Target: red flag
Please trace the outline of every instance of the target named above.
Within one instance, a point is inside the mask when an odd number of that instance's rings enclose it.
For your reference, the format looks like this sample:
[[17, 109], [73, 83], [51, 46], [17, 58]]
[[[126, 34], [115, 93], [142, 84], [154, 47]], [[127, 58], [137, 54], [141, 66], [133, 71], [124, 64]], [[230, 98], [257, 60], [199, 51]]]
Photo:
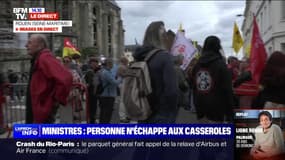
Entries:
[[256, 18], [254, 15], [253, 24], [253, 31], [251, 43], [251, 47], [250, 62], [250, 72], [251, 70], [253, 80], [258, 84], [259, 84], [259, 81], [261, 73], [262, 72], [266, 62], [267, 56], [264, 44], [260, 35], [258, 27], [256, 20]]
[[71, 42], [69, 38], [64, 38], [64, 44], [63, 53], [63, 57], [67, 56], [71, 56], [76, 54], [80, 56], [80, 53], [77, 48], [75, 48], [73, 44]]

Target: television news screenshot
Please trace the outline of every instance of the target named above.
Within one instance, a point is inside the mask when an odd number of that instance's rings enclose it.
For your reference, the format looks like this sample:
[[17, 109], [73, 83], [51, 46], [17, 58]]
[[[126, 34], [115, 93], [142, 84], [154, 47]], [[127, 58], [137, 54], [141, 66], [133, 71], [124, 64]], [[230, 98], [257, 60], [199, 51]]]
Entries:
[[118, 160], [285, 160], [285, 1], [274, 0], [252, 1], [248, 0], [226, 1], [149, 1], [127, 0], [0, 0], [0, 151], [1, 159], [22, 160], [89, 160], [93, 159]]

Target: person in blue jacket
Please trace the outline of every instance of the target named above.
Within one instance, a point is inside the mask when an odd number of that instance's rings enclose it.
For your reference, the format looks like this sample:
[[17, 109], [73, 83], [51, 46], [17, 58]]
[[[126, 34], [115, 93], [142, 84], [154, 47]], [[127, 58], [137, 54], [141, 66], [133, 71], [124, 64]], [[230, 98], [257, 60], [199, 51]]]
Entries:
[[103, 65], [102, 71], [101, 72], [99, 76], [100, 77], [103, 89], [103, 92], [100, 94], [99, 99], [100, 112], [99, 123], [110, 123], [113, 111], [114, 106], [115, 98], [117, 95], [117, 88], [121, 81], [120, 79], [116, 80], [114, 75], [111, 70], [112, 70], [113, 66], [113, 61], [110, 59], [106, 59]]

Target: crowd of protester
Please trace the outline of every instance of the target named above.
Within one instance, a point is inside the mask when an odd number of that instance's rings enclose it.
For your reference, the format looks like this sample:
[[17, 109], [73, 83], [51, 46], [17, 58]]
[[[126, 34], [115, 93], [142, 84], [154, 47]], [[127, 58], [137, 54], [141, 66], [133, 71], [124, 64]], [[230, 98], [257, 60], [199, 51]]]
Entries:
[[[152, 93], [148, 100], [152, 110], [151, 115], [145, 120], [137, 123], [174, 123], [178, 114], [178, 110], [182, 108], [194, 112], [199, 123], [218, 123], [233, 122], [234, 109], [244, 108], [249, 109], [278, 108], [285, 108], [285, 54], [279, 51], [273, 52], [267, 60], [259, 82], [254, 81], [249, 67], [250, 59], [244, 56], [241, 60], [234, 56], [224, 57], [220, 39], [216, 36], [206, 36], [203, 46], [196, 54], [185, 71], [180, 67], [183, 62], [183, 55], [174, 56], [169, 53], [176, 35], [170, 30], [166, 31], [163, 21], [152, 22], [147, 28], [142, 45], [137, 48], [133, 55], [135, 61], [143, 61], [151, 50], [160, 49], [147, 63], [149, 68], [152, 89]], [[79, 57], [66, 56], [62, 57], [55, 57], [51, 51], [47, 48], [48, 44], [46, 37], [41, 34], [32, 34], [29, 39], [26, 46], [28, 54], [32, 57], [30, 71], [21, 74], [10, 69], [5, 73], [1, 73], [0, 86], [0, 104], [5, 103], [3, 88], [4, 83], [10, 83], [12, 87], [11, 101], [16, 101], [25, 98], [26, 106], [26, 123], [54, 123], [57, 114], [63, 115], [72, 112], [72, 117], [60, 116], [61, 123], [70, 123], [79, 118], [83, 109], [82, 104], [84, 100], [88, 101], [89, 107], [89, 113], [88, 118], [90, 123], [111, 123], [114, 108], [118, 106], [118, 112], [120, 123], [129, 123], [130, 121], [123, 102], [120, 96], [124, 74], [130, 63], [126, 57], [121, 57], [118, 62], [108, 57], [102, 59], [95, 56], [88, 57], [86, 65], [79, 63]], [[72, 88], [73, 83], [78, 83], [87, 87], [88, 97], [81, 97], [80, 91]], [[3, 132], [3, 115], [0, 115], [0, 133]], [[76, 106], [71, 108], [75, 101]], [[1, 108], [0, 113], [3, 114]]]
[[[271, 54], [265, 66], [260, 82], [256, 82], [250, 77], [252, 76], [249, 67], [250, 59], [245, 57], [240, 60], [237, 57], [231, 56], [226, 59], [222, 53], [222, 46], [219, 38], [215, 36], [208, 36], [205, 40], [203, 47], [192, 60], [186, 70], [182, 70], [180, 66], [183, 61], [183, 56], [173, 56], [169, 53], [174, 40], [175, 34], [170, 30], [166, 31], [163, 22], [154, 22], [149, 25], [146, 31], [143, 43], [133, 54], [135, 61], [139, 61], [146, 56], [149, 51], [156, 48], [161, 49], [148, 63], [150, 71], [153, 93], [149, 100], [154, 111], [148, 122], [175, 122], [175, 118], [179, 107], [196, 112], [197, 118], [206, 121], [215, 121], [220, 122], [232, 120], [233, 108], [271, 108], [276, 107], [280, 108], [285, 107], [285, 103], [283, 95], [285, 90], [284, 53], [277, 51]], [[13, 85], [11, 100], [18, 100], [26, 97], [27, 123], [41, 123], [52, 122], [51, 117], [39, 118], [40, 120], [34, 120], [34, 112], [41, 112], [37, 102], [41, 100], [43, 96], [51, 95], [51, 100], [46, 102], [47, 108], [43, 114], [49, 116], [57, 111], [58, 106], [68, 106], [69, 100], [81, 96], [73, 90], [70, 92], [72, 83], [81, 83], [87, 86], [88, 93], [89, 113], [89, 123], [96, 123], [96, 118], [98, 107], [100, 111], [98, 123], [110, 123], [114, 108], [116, 97], [118, 100], [120, 122], [127, 124], [130, 120], [125, 110], [124, 105], [120, 99], [120, 94], [124, 71], [130, 63], [126, 57], [122, 57], [118, 62], [108, 57], [102, 60], [94, 55], [89, 57], [86, 64], [82, 64], [78, 63], [78, 58], [68, 56], [64, 57], [54, 57], [47, 47], [47, 42], [44, 35], [34, 34], [30, 38], [27, 44], [27, 49], [32, 58], [30, 72], [19, 73], [9, 69], [5, 74], [9, 83]], [[97, 92], [97, 88], [101, 82], [104, 85], [102, 94]], [[38, 86], [43, 87], [42, 93], [34, 92], [35, 87], [39, 90]], [[28, 84], [25, 89], [23, 86], [16, 86], [20, 83]], [[83, 109], [79, 107], [74, 110], [79, 113]], [[65, 112], [67, 107], [59, 107]], [[79, 102], [85, 98], [77, 98]], [[41, 85], [38, 85], [38, 81], [41, 81]], [[74, 118], [78, 118], [75, 113]], [[173, 120], [169, 120], [171, 116]]]

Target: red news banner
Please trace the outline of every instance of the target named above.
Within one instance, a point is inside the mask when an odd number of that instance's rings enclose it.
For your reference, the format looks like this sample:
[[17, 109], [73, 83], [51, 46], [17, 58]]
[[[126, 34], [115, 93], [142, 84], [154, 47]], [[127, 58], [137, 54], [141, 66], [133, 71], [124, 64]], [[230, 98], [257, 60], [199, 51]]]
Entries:
[[59, 14], [55, 12], [51, 12], [47, 13], [29, 13], [28, 15], [28, 19], [31, 20], [59, 20]]

